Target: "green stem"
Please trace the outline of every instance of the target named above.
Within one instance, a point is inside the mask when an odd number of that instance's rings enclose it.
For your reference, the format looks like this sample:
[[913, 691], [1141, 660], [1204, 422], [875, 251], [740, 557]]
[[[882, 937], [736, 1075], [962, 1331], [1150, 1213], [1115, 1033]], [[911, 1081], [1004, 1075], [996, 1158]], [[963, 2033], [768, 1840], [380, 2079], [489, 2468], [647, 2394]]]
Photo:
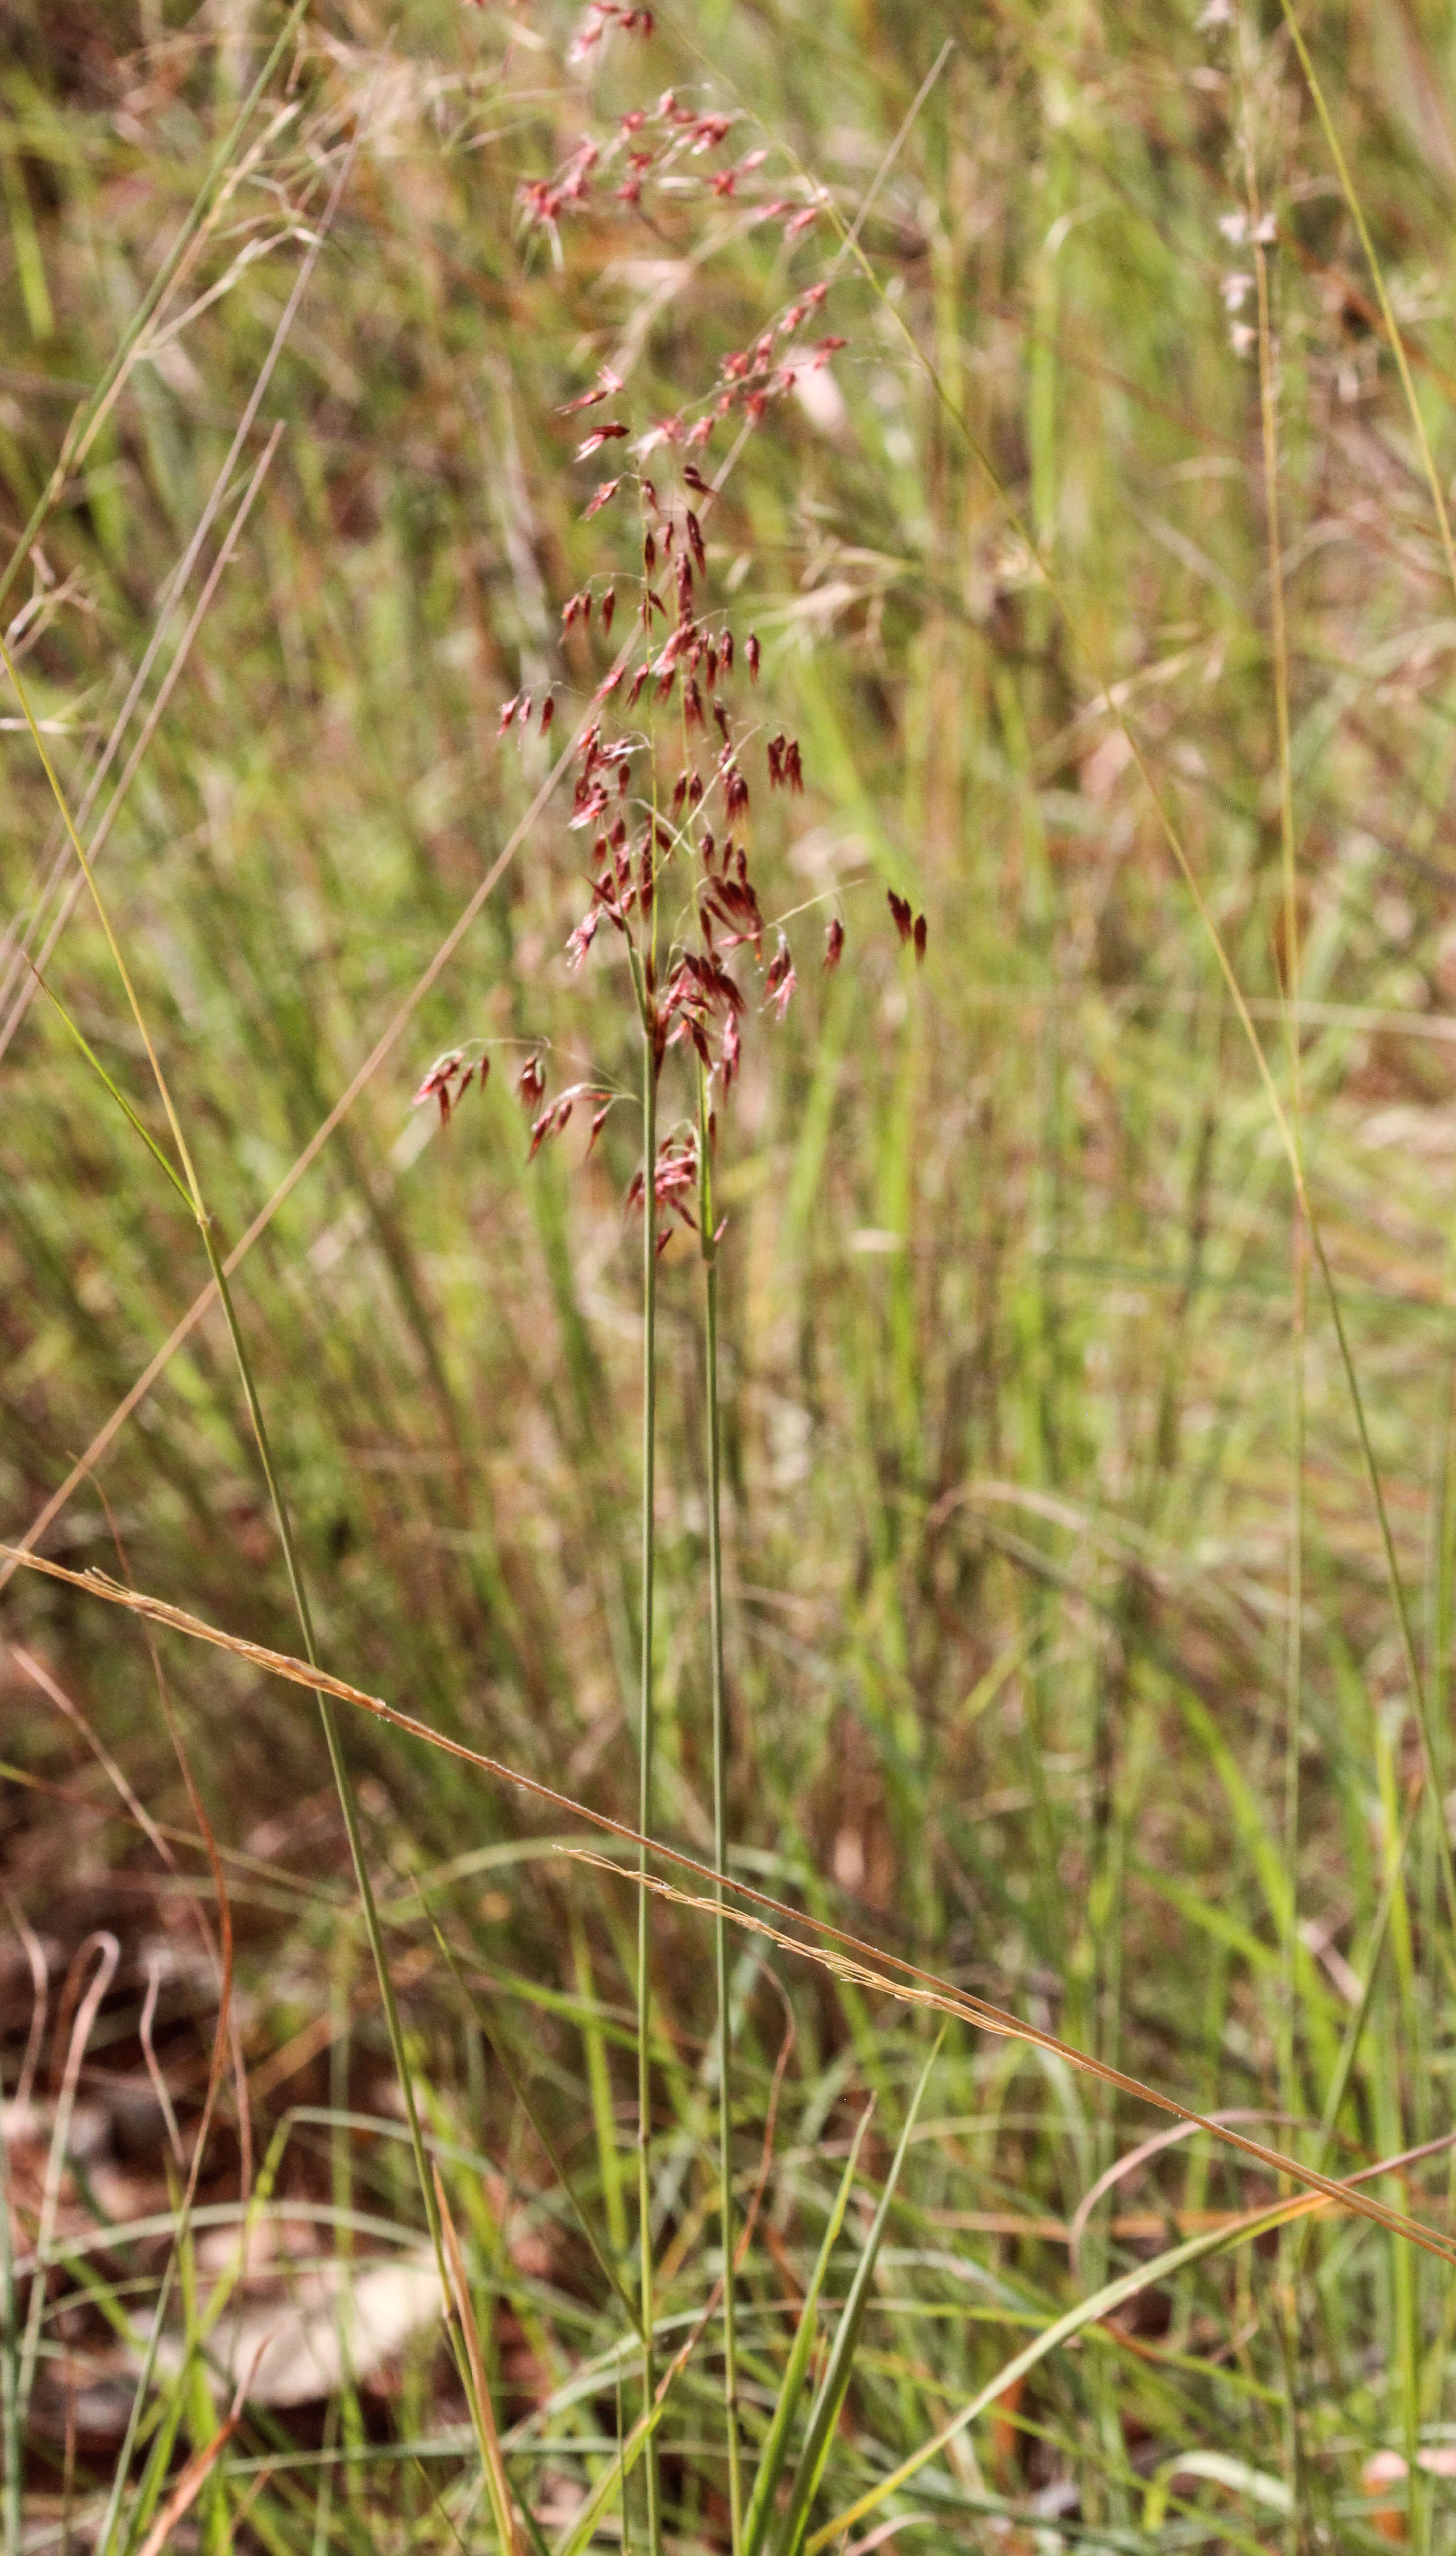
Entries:
[[[448, 2304], [453, 2294], [434, 2177], [425, 2153], [410, 2064], [365, 1851], [357, 1798], [345, 1758], [333, 1701], [315, 1689], [330, 1766], [341, 1811], [397, 2076], [405, 2106], [411, 2147], [443, 2298]], [[209, 1216], [197, 1218], [231, 1340], [282, 1546], [306, 1659], [311, 1668], [319, 1665], [311, 1612], [287, 1506], [276, 1470], [251, 1361]], [[447, 2319], [467, 2407], [487, 2477], [494, 2473], [491, 2436], [457, 2315]]]
[[719, 2194], [723, 2259], [724, 2386], [732, 2550], [742, 2543], [742, 2486], [738, 2404], [732, 2159], [732, 2037], [724, 1896], [727, 1867], [726, 1815], [728, 1748], [724, 1663], [721, 1523], [721, 1433], [718, 1382], [718, 1285], [707, 1080], [699, 1069], [699, 1195], [700, 1248], [705, 1267], [705, 1331], [713, 1777], [715, 1946], [718, 2022]]
[[10, 2192], [7, 2151], [0, 2137], [0, 2470], [3, 2474], [3, 2542], [6, 2556], [21, 2556], [23, 2533], [21, 2412], [19, 2372], [19, 2324], [11, 2234]]
[[[1300, 961], [1286, 626], [1280, 523], [1277, 381], [1269, 258], [1262, 240], [1262, 207], [1251, 118], [1253, 82], [1244, 78], [1244, 150], [1257, 289], [1260, 389], [1278, 778], [1283, 940], [1282, 960], [1283, 1010], [1289, 1080], [1289, 1116], [1295, 1146], [1302, 1151], [1302, 1106], [1298, 1016]], [[1296, 1190], [1292, 1203], [1291, 1356], [1292, 1443], [1290, 1453], [1283, 1835], [1288, 1896], [1281, 1949], [1280, 2084], [1282, 2108], [1292, 2119], [1304, 2110], [1298, 2066], [1297, 2006], [1299, 1785], [1302, 1728], [1303, 1482], [1306, 1439], [1305, 1261], [1302, 1204]], [[1284, 2380], [1285, 2469], [1290, 2492], [1287, 2556], [1297, 2556], [1306, 2542], [1300, 2426], [1295, 2378], [1299, 2356], [1298, 2237], [1288, 2228], [1280, 2232], [1279, 2330]]]
[[[644, 1038], [643, 1129], [644, 1143], [644, 1317], [640, 1743], [638, 1943], [637, 1947], [638, 2157], [640, 2236], [640, 2296], [645, 2409], [650, 2410], [654, 2395], [654, 2273], [651, 2205], [651, 2054], [650, 1896], [648, 1886], [648, 1843], [652, 1831], [654, 1732], [653, 1643], [655, 1589], [656, 1337], [658, 1234], [656, 1211], [657, 1092], [659, 1070], [652, 995], [645, 974], [638, 974]], [[655, 2432], [646, 2443], [645, 2464], [650, 2556], [660, 2556], [661, 2532], [658, 2450]]]
[[[414, 2156], [414, 2171], [419, 2177], [419, 2196], [425, 2203], [425, 2215], [433, 2246], [444, 2298], [450, 2298], [444, 2259], [444, 2238], [434, 2196], [434, 2183], [425, 2151], [425, 2135], [419, 2127], [419, 2114], [399, 2011], [394, 1994], [394, 1980], [388, 1974], [388, 1958], [365, 1851], [358, 1799], [347, 1764], [332, 1698], [314, 1689], [334, 1783], [340, 1802], [365, 1927], [383, 2008], [383, 2018], [396, 2069]], [[314, 1640], [314, 1621], [294, 1537], [294, 1528], [274, 1461], [253, 1368], [225, 1270], [212, 1227], [212, 1216], [198, 1216], [222, 1311], [236, 1359], [261, 1464], [284, 1552], [284, 1562], [303, 1642], [303, 1657], [312, 1669], [319, 1667], [319, 1648]]]
[[[407, 2052], [363, 1840], [356, 1795], [343, 1752], [333, 1701], [315, 1689], [330, 1765], [341, 1808], [357, 1887], [403, 2100], [422, 2199], [439, 2266], [443, 2293], [448, 2298], [441, 2233], [431, 2175], [425, 2155]], [[319, 1665], [310, 1608], [288, 1510], [276, 1469], [251, 1362], [210, 1218], [203, 1215], [199, 1223], [236, 1360], [282, 1547], [305, 1656], [311, 1668]]]

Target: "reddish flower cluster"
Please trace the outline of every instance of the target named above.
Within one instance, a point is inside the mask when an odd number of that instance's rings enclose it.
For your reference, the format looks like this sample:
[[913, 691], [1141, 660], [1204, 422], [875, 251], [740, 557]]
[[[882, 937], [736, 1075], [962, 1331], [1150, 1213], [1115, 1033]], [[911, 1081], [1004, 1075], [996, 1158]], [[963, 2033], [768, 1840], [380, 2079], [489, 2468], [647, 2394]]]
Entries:
[[[699, 1171], [696, 1134], [692, 1133], [668, 1140], [660, 1148], [655, 1169], [654, 1191], [658, 1207], [696, 1232], [698, 1223], [689, 1204], [697, 1191]], [[643, 1204], [645, 1190], [644, 1175], [640, 1169], [630, 1187], [626, 1202], [627, 1212]], [[657, 1249], [660, 1255], [670, 1236], [671, 1225], [665, 1225], [658, 1238]]]
[[901, 946], [905, 947], [912, 941], [917, 964], [922, 964], [926, 954], [927, 938], [926, 918], [923, 913], [913, 917], [910, 902], [890, 889], [888, 893], [888, 903], [897, 931]]
[[780, 1021], [784, 1018], [795, 987], [796, 979], [789, 945], [782, 931], [779, 935], [776, 956], [769, 968], [766, 980], [766, 995]]
[[660, 1014], [666, 1030], [665, 1049], [689, 1038], [704, 1068], [711, 1073], [715, 1063], [707, 1040], [715, 1023], [721, 1030], [721, 1069], [724, 1091], [731, 1087], [740, 1055], [737, 1022], [744, 1009], [744, 996], [710, 945], [702, 954], [683, 949], [665, 988]]
[[572, 1116], [576, 1100], [585, 1097], [602, 1103], [594, 1115], [587, 1147], [588, 1156], [592, 1150], [612, 1104], [613, 1095], [586, 1081], [572, 1086], [562, 1092], [533, 1120], [528, 1160], [533, 1160], [543, 1144], [551, 1136], [562, 1132]]
[[420, 1106], [433, 1098], [438, 1102], [441, 1125], [447, 1124], [452, 1109], [464, 1095], [473, 1080], [477, 1080], [483, 1091], [490, 1072], [489, 1058], [483, 1055], [476, 1061], [467, 1061], [462, 1050], [452, 1049], [439, 1056], [430, 1067], [413, 1097], [413, 1105]]
[[712, 948], [714, 919], [728, 930], [727, 949], [752, 946], [757, 956], [761, 954], [764, 918], [748, 872], [745, 853], [730, 834], [719, 852], [711, 829], [704, 829], [698, 846], [704, 875], [699, 893], [699, 920], [707, 946]]
[[[533, 708], [533, 698], [528, 692], [513, 697], [503, 704], [499, 717], [498, 734], [503, 736], [515, 721], [524, 729], [530, 726]], [[555, 714], [555, 703], [553, 696], [547, 695], [541, 704], [540, 729], [544, 733], [549, 729]]]
[[[617, 444], [630, 447], [634, 462], [596, 485], [582, 512], [587, 521], [632, 487], [639, 504], [636, 633], [598, 680], [586, 725], [575, 744], [570, 831], [591, 833], [590, 902], [566, 941], [567, 965], [580, 968], [605, 920], [627, 948], [655, 1073], [671, 1047], [690, 1048], [703, 1074], [726, 1095], [738, 1076], [747, 999], [728, 962], [745, 949], [762, 971], [762, 1008], [782, 1022], [797, 987], [793, 954], [783, 930], [765, 967], [766, 917], [749, 868], [750, 782], [744, 765], [757, 731], [736, 729], [731, 691], [739, 652], [726, 617], [701, 609], [710, 565], [706, 526], [717, 494], [696, 459], [720, 421], [736, 413], [750, 430], [805, 373], [827, 365], [847, 341], [827, 334], [796, 350], [790, 344], [822, 311], [830, 287], [822, 280], [799, 290], [769, 328], [723, 359], [708, 398], [656, 421], [636, 438], [623, 413], [624, 378], [609, 366], [556, 412], [564, 419], [608, 408], [574, 447], [578, 464]], [[567, 211], [641, 205], [650, 187], [661, 192], [663, 210], [688, 196], [749, 202], [754, 218], [784, 217], [789, 242], [815, 221], [816, 203], [753, 195], [769, 154], [761, 148], [728, 160], [737, 117], [681, 101], [669, 90], [653, 106], [624, 113], [604, 140], [583, 139], [551, 180], [532, 182], [521, 195], [528, 225], [554, 226]], [[533, 1054], [520, 1080], [520, 1096], [532, 1115], [531, 1156], [567, 1125], [578, 1098], [598, 1099], [590, 1140], [594, 1143], [612, 1099], [581, 1083], [547, 1102], [542, 1059]], [[699, 1169], [695, 1143], [674, 1135], [661, 1149], [653, 1173], [655, 1198], [667, 1215], [689, 1224]], [[574, 651], [611, 631], [622, 571], [573, 591], [561, 609], [562, 638], [575, 631]], [[650, 33], [651, 13], [610, 0], [592, 0], [575, 38], [574, 57], [593, 51], [610, 31]], [[800, 744], [781, 726], [763, 745], [769, 791], [799, 797], [806, 787]], [[661, 785], [652, 720], [667, 710], [681, 740], [675, 777]], [[901, 941], [925, 958], [926, 920], [892, 890], [889, 905]], [[664, 933], [664, 876], [674, 863], [687, 873], [683, 923]], [[446, 1116], [462, 1058], [441, 1059], [419, 1095], [436, 1092]], [[826, 923], [822, 968], [832, 974], [845, 950], [845, 926], [837, 911]], [[533, 701], [523, 693], [504, 704], [500, 731], [530, 724]], [[761, 641], [748, 631], [740, 653], [753, 687], [762, 675]], [[675, 466], [663, 494], [643, 466], [659, 450]], [[540, 725], [549, 726], [555, 698], [546, 695]], [[630, 725], [646, 694], [649, 726]], [[645, 1196], [640, 1172], [628, 1204]]]
[[[768, 150], [756, 147], [726, 165], [697, 174], [682, 165], [721, 152], [739, 118], [722, 110], [707, 110], [682, 102], [668, 89], [652, 109], [634, 109], [623, 115], [606, 144], [584, 139], [552, 179], [527, 182], [519, 197], [529, 224], [551, 229], [565, 212], [578, 211], [595, 199], [593, 184], [614, 179], [608, 199], [632, 208], [641, 205], [650, 187], [678, 198], [697, 190], [707, 200], [748, 202], [756, 220], [784, 219], [786, 241], [791, 244], [813, 225], [818, 205], [765, 192], [755, 196], [752, 186], [769, 159]], [[654, 30], [651, 11], [617, 5], [617, 0], [592, 0], [572, 47], [571, 60], [579, 61], [596, 48], [611, 29], [647, 36]], [[790, 330], [824, 296], [817, 287], [786, 324]]]
[[614, 27], [626, 34], [637, 34], [649, 39], [655, 30], [652, 10], [642, 7], [621, 5], [621, 0], [591, 0], [571, 47], [569, 59], [574, 63], [584, 59]]

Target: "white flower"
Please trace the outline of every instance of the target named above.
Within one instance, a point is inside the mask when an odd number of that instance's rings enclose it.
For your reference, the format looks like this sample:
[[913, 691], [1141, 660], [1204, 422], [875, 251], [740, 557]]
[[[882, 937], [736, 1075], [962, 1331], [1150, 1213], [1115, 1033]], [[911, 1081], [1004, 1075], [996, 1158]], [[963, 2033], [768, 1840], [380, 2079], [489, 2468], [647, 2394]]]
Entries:
[[1230, 345], [1237, 356], [1245, 357], [1252, 351], [1257, 342], [1257, 330], [1249, 325], [1236, 321], [1230, 328]]
[[1206, 32], [1234, 23], [1235, 11], [1232, 0], [1206, 0], [1206, 4], [1198, 16], [1196, 27], [1199, 32]]
[[1230, 273], [1223, 281], [1221, 290], [1226, 310], [1231, 314], [1236, 314], [1241, 310], [1254, 285], [1254, 277], [1246, 272]]
[[1220, 233], [1234, 246], [1242, 245], [1248, 234], [1248, 216], [1243, 210], [1235, 210], [1220, 219], [1218, 225]]

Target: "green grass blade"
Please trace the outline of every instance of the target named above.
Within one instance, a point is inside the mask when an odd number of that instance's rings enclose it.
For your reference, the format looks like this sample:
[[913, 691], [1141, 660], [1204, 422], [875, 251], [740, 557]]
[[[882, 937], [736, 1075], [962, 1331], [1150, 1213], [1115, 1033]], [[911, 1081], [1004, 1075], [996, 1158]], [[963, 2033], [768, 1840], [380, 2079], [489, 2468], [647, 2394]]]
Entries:
[[1234, 2242], [1250, 2242], [1303, 2212], [1309, 2205], [1297, 2199], [1199, 2236], [1111, 2281], [1052, 2323], [985, 2384], [959, 2413], [891, 2474], [822, 2527], [807, 2542], [803, 2556], [813, 2556], [873, 2512], [964, 2432], [996, 2399], [1059, 2346], [1146, 2289]]
[[867, 2307], [878, 2253], [915, 2119], [944, 2037], [939, 2033], [920, 2076], [874, 2220], [839, 2324], [829, 2362], [811, 2416], [781, 2542], [782, 2556], [797, 2556], [806, 2532], [810, 2509], [830, 2448], [834, 2429], [852, 2378], [857, 2345]]
[[863, 2141], [874, 2113], [871, 2107], [861, 2116], [803, 2303], [745, 2517], [742, 2556], [760, 2556], [807, 2373], [816, 2327], [816, 2305], [841, 2232]]

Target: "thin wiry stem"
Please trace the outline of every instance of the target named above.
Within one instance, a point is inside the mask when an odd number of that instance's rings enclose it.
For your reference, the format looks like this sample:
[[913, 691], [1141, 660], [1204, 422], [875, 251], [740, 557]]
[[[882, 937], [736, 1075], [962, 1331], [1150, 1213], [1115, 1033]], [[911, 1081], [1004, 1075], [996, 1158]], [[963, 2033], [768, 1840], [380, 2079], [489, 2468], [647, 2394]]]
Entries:
[[0, 2137], [0, 2467], [3, 2471], [3, 2543], [6, 2556], [20, 2556], [23, 2538], [22, 2463], [22, 2414], [19, 2375], [19, 2316], [14, 2268], [8, 2153], [4, 2139]]
[[[340, 1807], [406, 2117], [413, 2156], [444, 2302], [453, 2296], [436, 2174], [426, 2158], [412, 2074], [366, 1854], [356, 1795], [344, 1753], [333, 1702], [320, 1689], [315, 1691], [328, 1756]], [[319, 1666], [311, 1612], [287, 1504], [276, 1470], [250, 1357], [210, 1219], [202, 1214], [199, 1223], [233, 1348], [270, 1496], [308, 1665]], [[496, 2464], [490, 2404], [480, 2393], [478, 2373], [467, 2352], [459, 2318], [448, 2319], [455, 2358], [485, 2473], [490, 2480]]]
[[699, 1068], [699, 1197], [700, 1246], [705, 1268], [705, 1371], [710, 1614], [715, 1892], [715, 1949], [718, 2026], [719, 2203], [722, 2238], [724, 2341], [724, 2408], [728, 2458], [731, 2545], [736, 2552], [742, 2541], [742, 2481], [738, 2413], [737, 2351], [734, 2258], [735, 2229], [732, 2170], [732, 2036], [724, 1896], [727, 1867], [726, 1809], [728, 1746], [724, 1661], [721, 1525], [721, 1433], [718, 1381], [718, 1279], [707, 1078]]
[[[1250, 83], [1246, 82], [1244, 152], [1257, 301], [1261, 424], [1279, 802], [1282, 930], [1281, 970], [1291, 1128], [1295, 1148], [1302, 1152], [1303, 1132], [1298, 1018], [1300, 962], [1286, 627], [1279, 499], [1278, 393], [1269, 261], [1263, 234], [1263, 210], [1250, 117]], [[1296, 1186], [1291, 1199], [1290, 1447], [1283, 1819], [1286, 1906], [1281, 1953], [1280, 2076], [1282, 2106], [1292, 2118], [1304, 2109], [1298, 2075], [1296, 1967], [1298, 1940], [1299, 1758], [1302, 1741], [1302, 1609], [1306, 1402], [1306, 1254], [1302, 1196]], [[1284, 2385], [1285, 2461], [1291, 2507], [1285, 2541], [1291, 2556], [1304, 2544], [1301, 2437], [1295, 2381], [1298, 2359], [1298, 2236], [1285, 2229], [1280, 2235], [1280, 2339]]]
[[[367, 1935], [375, 1964], [389, 2038], [396, 2061], [419, 2181], [432, 2239], [440, 2240], [432, 2178], [425, 2152], [410, 2068], [363, 1840], [356, 1796], [344, 1756], [333, 1703], [324, 1693], [316, 1694], [330, 1764], [339, 1798]], [[281, 1543], [294, 1602], [309, 1666], [319, 1665], [310, 1605], [294, 1536], [291, 1517], [276, 1469], [247, 1344], [238, 1317], [210, 1218], [202, 1218], [201, 1230], [237, 1364]]]
[[[638, 2144], [640, 2294], [645, 2407], [652, 2404], [655, 2386], [653, 2242], [651, 2203], [651, 2059], [650, 1895], [646, 1885], [654, 1807], [654, 1701], [653, 1650], [655, 1576], [656, 1335], [658, 1235], [656, 1208], [657, 1101], [659, 1069], [652, 995], [642, 963], [634, 960], [644, 1039], [643, 1121], [644, 1165], [642, 1551], [639, 1832], [641, 1838], [637, 1956]], [[661, 2537], [658, 2453], [655, 2433], [646, 2444], [645, 2463], [650, 2556], [659, 2556]]]

